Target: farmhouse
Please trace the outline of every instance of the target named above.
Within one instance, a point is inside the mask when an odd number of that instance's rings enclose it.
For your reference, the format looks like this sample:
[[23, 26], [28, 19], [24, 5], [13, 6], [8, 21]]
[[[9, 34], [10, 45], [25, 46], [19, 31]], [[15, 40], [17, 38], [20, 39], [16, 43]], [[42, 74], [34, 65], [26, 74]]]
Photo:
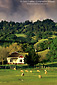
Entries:
[[7, 63], [10, 64], [24, 64], [24, 57], [20, 54], [17, 52], [12, 52], [14, 53], [10, 53], [12, 54], [8, 56], [7, 59]]

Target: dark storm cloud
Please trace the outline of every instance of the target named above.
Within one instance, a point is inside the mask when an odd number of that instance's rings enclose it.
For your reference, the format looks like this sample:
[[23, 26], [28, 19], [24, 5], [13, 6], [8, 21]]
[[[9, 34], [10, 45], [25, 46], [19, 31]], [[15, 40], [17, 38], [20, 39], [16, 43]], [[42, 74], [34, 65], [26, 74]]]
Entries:
[[[39, 5], [29, 5], [26, 3], [21, 3], [20, 0], [0, 0], [0, 21], [1, 19], [11, 21], [9, 20], [15, 21], [19, 21], [19, 22], [27, 20], [27, 19], [30, 20], [36, 21], [38, 19], [42, 20], [48, 18], [54, 19], [54, 21], [57, 21], [56, 16], [57, 18], [57, 1], [55, 0], [54, 0], [55, 2], [54, 3], [50, 2], [47, 4], [45, 6], [44, 2], [42, 6], [41, 4]], [[38, 0], [41, 1], [45, 1], [43, 0]], [[50, 1], [48, 0], [46, 0], [48, 1]], [[53, 0], [50, 0], [51, 1]]]
[[10, 9], [11, 13], [17, 12], [18, 11], [20, 6], [21, 6], [21, 2], [20, 4], [19, 0], [11, 0], [11, 8], [10, 6], [11, 10]]

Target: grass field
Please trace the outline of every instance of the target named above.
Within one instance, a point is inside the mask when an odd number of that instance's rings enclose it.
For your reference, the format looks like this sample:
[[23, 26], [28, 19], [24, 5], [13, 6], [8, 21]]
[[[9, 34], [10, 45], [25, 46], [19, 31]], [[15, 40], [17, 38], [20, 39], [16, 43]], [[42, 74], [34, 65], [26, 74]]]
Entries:
[[24, 34], [16, 34], [17, 37], [22, 37], [26, 38], [26, 35]]
[[53, 37], [47, 37], [50, 38], [56, 38], [57, 36], [53, 35], [51, 36]]
[[[53, 68], [52, 66], [51, 68], [49, 67], [47, 68], [42, 68], [42, 69], [36, 68], [30, 68], [32, 69], [28, 68], [30, 69], [27, 68], [28, 72], [25, 72], [25, 69], [22, 69], [24, 71], [24, 76], [21, 76], [22, 72], [20, 71], [21, 69], [15, 70], [9, 69], [0, 69], [0, 85], [57, 85], [57, 68], [55, 67]], [[47, 74], [44, 73], [44, 70], [46, 69], [47, 70]], [[42, 75], [42, 78], [37, 77], [40, 75]], [[38, 69], [41, 71], [39, 72], [37, 72]], [[30, 70], [32, 70], [32, 73], [30, 73]]]

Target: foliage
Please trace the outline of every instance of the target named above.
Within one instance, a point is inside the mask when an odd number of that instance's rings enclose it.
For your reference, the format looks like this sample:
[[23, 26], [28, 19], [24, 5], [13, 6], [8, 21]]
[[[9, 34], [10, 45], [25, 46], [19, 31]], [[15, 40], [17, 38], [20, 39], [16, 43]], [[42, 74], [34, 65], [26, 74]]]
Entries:
[[47, 55], [48, 60], [52, 62], [56, 59], [57, 59], [57, 36], [54, 40], [53, 38], [51, 45], [50, 43], [50, 51]]
[[38, 54], [36, 54], [34, 49], [30, 49], [30, 51], [29, 51], [27, 56], [26, 54], [24, 61], [25, 59], [25, 64], [26, 62], [29, 66], [33, 66], [39, 63], [39, 58]]
[[3, 65], [4, 61], [7, 61], [7, 58], [9, 55], [10, 54], [13, 52], [17, 51], [18, 52], [23, 52], [22, 45], [21, 44], [19, 45], [16, 43], [11, 43], [13, 44], [8, 47], [0, 47], [0, 63], [1, 61]]
[[0, 47], [0, 63], [1, 61], [3, 65], [4, 61], [8, 60], [7, 59], [7, 55], [8, 57], [9, 53], [7, 49], [7, 48], [2, 47], [4, 48]]
[[[34, 50], [35, 48], [38, 52], [41, 51], [45, 50], [49, 48], [50, 48], [50, 52], [48, 52], [47, 57], [48, 55], [48, 60], [52, 61], [57, 58], [57, 46], [56, 41], [57, 43], [56, 39], [57, 40], [56, 36], [57, 38], [57, 23], [56, 23], [52, 20], [51, 19], [47, 19], [42, 21], [38, 20], [35, 22], [30, 21], [28, 20], [22, 23], [23, 22], [18, 23], [20, 22], [15, 22], [9, 21], [11, 22], [5, 21], [1, 21], [0, 24], [0, 47], [1, 45], [3, 49], [4, 49], [8, 48], [7, 49], [7, 51], [4, 53], [7, 53], [8, 50], [9, 54], [10, 53], [15, 51], [22, 52], [29, 52], [31, 51], [32, 54], [32, 50], [30, 50], [32, 46], [34, 46]], [[1, 52], [0, 53], [2, 56]], [[34, 54], [33, 55], [34, 57]]]
[[21, 43], [19, 46], [17, 43], [11, 43], [13, 44], [8, 47], [7, 48], [7, 49], [11, 55], [12, 52], [18, 51], [16, 52], [23, 52]]
[[[49, 43], [50, 45], [49, 41], [50, 42], [48, 39], [44, 39], [44, 41], [42, 41], [42, 39], [39, 41], [35, 44], [34, 43], [34, 48], [36, 48], [38, 52], [41, 51], [45, 50], [49, 48]], [[41, 41], [41, 42], [40, 43], [40, 41]]]
[[[30, 43], [35, 44], [38, 40], [43, 38], [44, 39], [45, 39], [52, 36], [52, 35], [56, 35], [55, 31], [57, 31], [57, 27], [56, 23], [52, 20], [51, 19], [47, 19], [42, 21], [37, 20], [36, 22], [32, 22], [31, 20], [31, 22], [28, 20], [22, 23], [16, 22], [16, 23], [11, 21], [9, 22], [5, 21], [1, 21], [0, 24], [0, 41], [1, 41], [0, 45], [2, 45], [6, 47], [8, 44], [8, 43], [12, 44], [10, 43], [15, 42], [19, 43], [17, 42], [22, 43]], [[32, 37], [34, 37], [35, 35], [35, 39], [32, 39]], [[4, 44], [6, 41], [6, 45]]]

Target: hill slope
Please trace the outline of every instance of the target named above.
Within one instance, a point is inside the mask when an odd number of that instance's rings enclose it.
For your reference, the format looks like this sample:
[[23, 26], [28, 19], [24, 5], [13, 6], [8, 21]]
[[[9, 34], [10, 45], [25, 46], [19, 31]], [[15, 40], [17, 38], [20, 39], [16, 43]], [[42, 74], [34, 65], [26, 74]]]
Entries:
[[1, 43], [6, 42], [10, 42], [8, 43], [12, 42], [10, 43], [15, 42], [19, 43], [17, 42], [22, 43], [27, 43], [34, 44], [38, 42], [38, 40], [43, 39], [48, 39], [48, 37], [52, 37], [52, 35], [56, 35], [57, 37], [57, 26], [55, 22], [50, 19], [48, 19], [41, 21], [37, 20], [37, 21], [33, 23], [34, 22], [31, 22], [28, 20], [23, 23], [16, 22], [16, 23], [11, 21], [9, 22], [5, 21], [1, 21], [0, 24], [0, 41]]

